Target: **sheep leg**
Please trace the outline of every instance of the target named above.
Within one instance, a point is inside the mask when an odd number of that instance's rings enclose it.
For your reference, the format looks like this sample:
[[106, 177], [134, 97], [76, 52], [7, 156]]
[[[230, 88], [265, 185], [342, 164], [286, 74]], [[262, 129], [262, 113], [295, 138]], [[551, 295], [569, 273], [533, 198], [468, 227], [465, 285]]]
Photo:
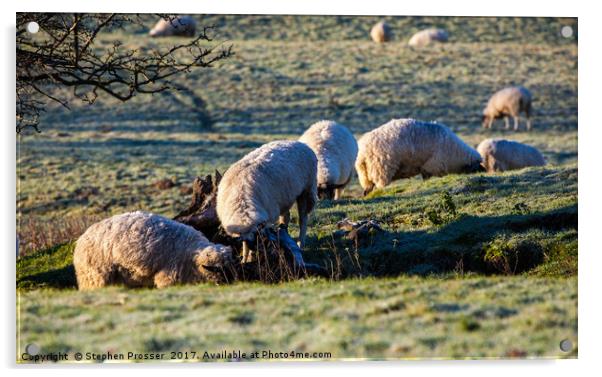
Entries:
[[104, 287], [111, 284], [114, 284], [115, 276], [109, 271], [98, 270], [89, 266], [84, 267], [86, 268], [81, 268], [81, 271], [77, 271], [76, 275], [78, 288], [80, 290], [85, 290]]
[[505, 129], [507, 130], [511, 128], [510, 127], [508, 116], [504, 116], [505, 125]]
[[349, 183], [351, 181], [352, 175], [350, 175], [346, 181], [342, 186], [340, 184], [334, 191], [334, 200], [339, 200], [342, 196], [343, 191], [344, 189]]
[[303, 210], [299, 209], [299, 229], [300, 227], [299, 239], [298, 244], [300, 248], [303, 248], [305, 243], [305, 239], [307, 230], [307, 219], [308, 215], [306, 210], [304, 208]]
[[287, 227], [290, 221], [290, 210], [287, 210], [286, 212], [280, 215], [279, 220], [279, 224], [285, 224]]
[[514, 131], [518, 131], [519, 123], [519, 116], [517, 115], [515, 116], [514, 117]]
[[154, 279], [154, 286], [157, 288], [164, 288], [175, 284], [176, 283], [174, 278], [171, 274], [167, 272], [162, 270], [155, 274]]
[[531, 121], [530, 117], [531, 113], [531, 106], [530, 104], [526, 107], [525, 112], [525, 113], [527, 120], [527, 130], [530, 131], [531, 129]]
[[303, 248], [305, 243], [305, 239], [307, 230], [307, 223], [308, 215], [313, 208], [315, 202], [312, 196], [305, 190], [297, 199], [297, 205], [299, 220], [299, 226], [300, 230], [299, 237], [299, 247]]
[[242, 263], [246, 263], [251, 261], [251, 251], [248, 245], [248, 241], [244, 240], [242, 243]]
[[334, 192], [334, 200], [339, 200], [341, 198], [343, 190], [343, 188], [336, 188]]

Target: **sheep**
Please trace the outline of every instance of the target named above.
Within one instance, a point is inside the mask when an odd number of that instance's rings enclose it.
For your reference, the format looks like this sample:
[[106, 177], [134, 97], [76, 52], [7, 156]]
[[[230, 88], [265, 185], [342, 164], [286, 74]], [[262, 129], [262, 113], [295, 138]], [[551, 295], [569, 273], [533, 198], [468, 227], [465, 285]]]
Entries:
[[534, 147], [514, 141], [502, 139], [486, 139], [478, 145], [477, 150], [482, 157], [482, 164], [487, 172], [500, 172], [508, 170], [520, 169], [525, 167], [534, 166], [544, 166], [546, 163], [545, 159], [539, 151]]
[[190, 16], [178, 16], [167, 19], [161, 18], [154, 27], [150, 30], [149, 35], [153, 37], [178, 36], [191, 37], [195, 36], [196, 28], [196, 21]]
[[370, 35], [373, 41], [377, 43], [382, 43], [390, 41], [392, 39], [392, 35], [391, 30], [388, 24], [382, 21], [374, 25], [371, 30]]
[[191, 227], [154, 214], [137, 211], [114, 216], [91, 225], [77, 240], [73, 256], [73, 263], [75, 268], [77, 283], [80, 290], [86, 290], [98, 288], [113, 284], [123, 284], [129, 287], [153, 287], [161, 288], [176, 284], [195, 283], [207, 280], [218, 282], [223, 281], [225, 269], [229, 267], [232, 260], [232, 249], [226, 246], [211, 243], [204, 235]]
[[281, 223], [288, 224], [290, 217], [290, 209], [296, 201], [299, 218], [299, 246], [303, 249], [307, 228], [307, 218], [317, 202], [317, 158], [313, 151], [306, 144], [296, 141], [274, 141], [257, 148], [229, 167], [222, 177], [218, 187], [216, 211], [223, 228], [230, 237], [239, 237], [243, 242], [243, 262], [248, 261], [250, 256], [248, 243], [254, 240], [256, 232], [263, 226], [275, 223], [279, 219]]
[[412, 119], [395, 119], [363, 135], [358, 142], [359, 150], [355, 165], [360, 183], [366, 195], [375, 188], [383, 188], [395, 179], [410, 178], [420, 173], [424, 180], [434, 176], [441, 176], [451, 173], [468, 173], [483, 170], [480, 165], [481, 158], [477, 151], [467, 145], [448, 128], [442, 124], [423, 122]]
[[414, 47], [422, 47], [427, 45], [433, 42], [447, 42], [448, 38], [448, 33], [442, 29], [438, 29], [432, 28], [420, 31], [414, 34], [409, 40], [408, 45]]
[[324, 120], [314, 124], [300, 137], [299, 141], [305, 143], [313, 150], [317, 157], [318, 161], [317, 181], [318, 185], [318, 195], [320, 199], [332, 199], [336, 200], [340, 199], [344, 188], [351, 180], [354, 170], [354, 164], [358, 151], [357, 141], [351, 132], [344, 126], [332, 121]]
[[508, 117], [511, 116], [514, 118], [514, 130], [517, 131], [519, 126], [519, 116], [521, 112], [525, 113], [527, 120], [527, 130], [531, 130], [531, 124], [530, 117], [532, 110], [532, 97], [530, 92], [525, 88], [521, 86], [515, 87], [508, 87], [501, 90], [492, 95], [483, 111], [482, 120], [482, 127], [490, 129], [495, 119], [504, 118], [506, 130], [510, 128]]

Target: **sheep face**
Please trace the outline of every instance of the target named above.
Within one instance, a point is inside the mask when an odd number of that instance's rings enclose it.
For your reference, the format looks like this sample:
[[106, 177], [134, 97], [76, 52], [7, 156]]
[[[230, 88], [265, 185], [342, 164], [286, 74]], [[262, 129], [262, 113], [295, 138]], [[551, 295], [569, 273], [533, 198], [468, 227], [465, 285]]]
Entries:
[[206, 247], [198, 251], [194, 260], [196, 268], [204, 280], [216, 282], [224, 282], [232, 279], [233, 271], [231, 267], [233, 266], [234, 262], [232, 247], [215, 244]]
[[244, 233], [233, 231], [226, 229], [226, 233], [233, 238], [240, 240], [244, 242], [250, 242], [254, 240], [258, 231], [258, 227], [253, 227], [252, 229], [244, 232]]
[[482, 127], [484, 128], [488, 128], [490, 123], [493, 121], [503, 118], [505, 114], [498, 112], [494, 114], [496, 115], [487, 114], [483, 114], [482, 117]]
[[363, 196], [366, 196], [374, 190], [374, 184], [370, 183], [368, 186], [364, 187], [363, 194]]
[[229, 236], [242, 243], [241, 255], [242, 259], [242, 263], [246, 263], [252, 261], [251, 256], [253, 250], [255, 250], [256, 245], [257, 235], [260, 231], [265, 225], [264, 223], [254, 227], [247, 231], [241, 233], [236, 231], [228, 230], [233, 228], [228, 227], [226, 230]]
[[481, 118], [482, 127], [487, 129], [490, 121], [489, 115], [488, 117], [486, 114], [483, 114]]
[[335, 187], [331, 185], [320, 185], [318, 188], [318, 196], [320, 200], [333, 200], [335, 196]]
[[471, 164], [467, 165], [463, 168], [461, 172], [467, 174], [483, 172], [486, 172], [486, 168], [482, 165], [482, 160], [477, 160], [479, 161], [475, 161]]
[[372, 192], [375, 186], [375, 184], [369, 180], [366, 176], [358, 171], [358, 176], [360, 183], [360, 184], [363, 189], [363, 196], [365, 196]]

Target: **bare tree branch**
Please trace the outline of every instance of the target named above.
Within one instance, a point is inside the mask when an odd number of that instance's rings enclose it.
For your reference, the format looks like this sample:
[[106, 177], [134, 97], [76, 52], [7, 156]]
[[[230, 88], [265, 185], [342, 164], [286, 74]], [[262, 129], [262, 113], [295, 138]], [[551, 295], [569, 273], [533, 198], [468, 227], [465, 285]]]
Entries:
[[[71, 98], [63, 98], [55, 93], [57, 88], [64, 87], [72, 88], [73, 97], [91, 104], [103, 93], [125, 102], [139, 94], [150, 94], [183, 89], [171, 80], [196, 68], [210, 68], [216, 63], [233, 55], [232, 46], [211, 45], [212, 40], [208, 34], [213, 27], [205, 27], [197, 36], [165, 49], [155, 47], [127, 48], [118, 40], [108, 47], [96, 46], [95, 42], [100, 33], [112, 31], [132, 24], [143, 25], [142, 17], [138, 15], [114, 14], [101, 14], [17, 13], [17, 66], [16, 107], [17, 133], [28, 126], [38, 130], [39, 116], [44, 110], [49, 100], [68, 108]], [[30, 21], [38, 22], [41, 32], [34, 36], [24, 31]], [[175, 16], [160, 15], [171, 22], [175, 22]], [[201, 99], [192, 99], [200, 103]]]

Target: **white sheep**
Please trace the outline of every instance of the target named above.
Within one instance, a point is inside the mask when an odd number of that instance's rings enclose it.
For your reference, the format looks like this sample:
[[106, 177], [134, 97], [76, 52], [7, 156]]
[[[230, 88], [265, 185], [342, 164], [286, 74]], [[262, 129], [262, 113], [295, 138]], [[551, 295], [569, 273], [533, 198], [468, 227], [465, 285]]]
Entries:
[[546, 164], [545, 159], [539, 151], [534, 147], [514, 141], [499, 139], [486, 139], [478, 145], [477, 150], [482, 157], [482, 164], [488, 172], [500, 172], [508, 170], [520, 169], [525, 167], [534, 166], [542, 166]]
[[359, 150], [355, 165], [359, 180], [365, 195], [375, 189], [384, 187], [394, 180], [412, 177], [420, 173], [425, 180], [434, 176], [441, 176], [452, 173], [467, 173], [482, 170], [481, 164], [481, 158], [477, 151], [467, 145], [447, 127], [442, 124], [423, 122], [412, 119], [395, 119], [363, 135], [358, 142]]
[[441, 29], [432, 28], [417, 32], [409, 39], [408, 45], [414, 47], [422, 47], [427, 45], [433, 42], [448, 42], [448, 34], [445, 30]]
[[317, 201], [317, 159], [314, 153], [306, 144], [296, 141], [273, 141], [256, 149], [228, 168], [224, 174], [218, 187], [216, 210], [223, 228], [231, 237], [240, 237], [243, 241], [243, 261], [247, 261], [249, 256], [248, 241], [253, 241], [256, 233], [261, 226], [273, 224], [280, 218], [280, 222], [288, 224], [290, 217], [290, 209], [296, 202], [299, 216], [299, 245], [303, 247], [306, 235], [308, 214], [312, 211]]
[[484, 128], [491, 128], [495, 119], [504, 118], [505, 124], [505, 128], [509, 130], [509, 124], [508, 117], [511, 116], [514, 118], [514, 130], [517, 131], [519, 126], [519, 116], [521, 112], [525, 113], [527, 120], [527, 130], [531, 130], [531, 123], [530, 119], [532, 108], [532, 97], [530, 92], [525, 88], [521, 86], [515, 87], [508, 87], [501, 90], [492, 95], [483, 111], [482, 124]]
[[195, 283], [202, 281], [221, 281], [232, 260], [232, 248], [212, 243], [201, 233], [191, 227], [157, 215], [138, 211], [114, 216], [92, 225], [86, 231], [76, 242], [73, 259], [79, 290], [85, 290], [103, 287], [112, 284], [123, 284], [129, 287], [155, 287], [160, 288], [176, 284]]
[[370, 31], [370, 35], [373, 41], [377, 43], [382, 43], [390, 41], [392, 39], [392, 35], [391, 30], [388, 24], [382, 21], [374, 25]]
[[175, 16], [167, 19], [161, 18], [150, 31], [149, 36], [153, 37], [180, 36], [193, 37], [196, 31], [196, 21], [190, 16]]
[[318, 160], [317, 171], [318, 194], [321, 199], [332, 199], [336, 200], [340, 199], [344, 188], [351, 180], [354, 170], [354, 164], [358, 151], [357, 141], [351, 132], [344, 126], [333, 121], [323, 120], [314, 124], [298, 139], [309, 146], [314, 152]]

